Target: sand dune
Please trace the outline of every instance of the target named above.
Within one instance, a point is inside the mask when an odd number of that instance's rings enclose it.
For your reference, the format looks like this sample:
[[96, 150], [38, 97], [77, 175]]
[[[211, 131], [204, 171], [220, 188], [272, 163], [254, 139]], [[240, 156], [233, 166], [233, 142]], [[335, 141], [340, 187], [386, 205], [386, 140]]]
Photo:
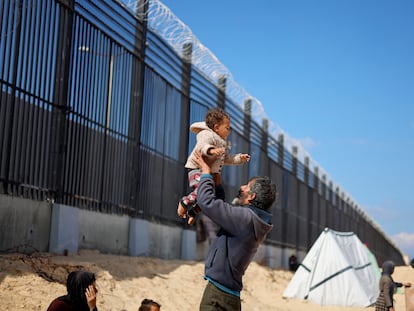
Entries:
[[[197, 262], [138, 257], [119, 256], [103, 254], [96, 251], [82, 250], [77, 255], [59, 256], [47, 253], [35, 253], [30, 256], [21, 254], [0, 254], [0, 310], [46, 310], [50, 302], [56, 297], [66, 293], [64, 282], [69, 271], [80, 269], [92, 271], [96, 274], [98, 287], [98, 307], [99, 311], [112, 310], [118, 310], [137, 311], [141, 300], [145, 298], [151, 298], [162, 304], [162, 311], [191, 311], [198, 310], [198, 305], [206, 283], [203, 279], [203, 262]], [[318, 310], [343, 311], [374, 310], [374, 308], [353, 308], [326, 306], [324, 307], [300, 300], [282, 298], [282, 293], [293, 275], [290, 271], [273, 270], [253, 262], [246, 272], [242, 294], [242, 308], [246, 311], [264, 310], [287, 311], [314, 311]], [[414, 269], [408, 267], [397, 267], [393, 276], [396, 281], [409, 281], [414, 283]], [[396, 305], [396, 311], [405, 311], [405, 296], [402, 292], [395, 295]]]

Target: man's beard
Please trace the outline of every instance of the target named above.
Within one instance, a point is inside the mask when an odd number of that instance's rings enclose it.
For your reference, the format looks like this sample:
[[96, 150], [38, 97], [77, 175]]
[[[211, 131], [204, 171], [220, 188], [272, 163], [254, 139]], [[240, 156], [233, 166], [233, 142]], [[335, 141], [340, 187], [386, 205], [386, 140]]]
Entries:
[[240, 198], [242, 194], [242, 190], [240, 189], [238, 192], [237, 196], [232, 200], [232, 204], [235, 205], [239, 205], [240, 203]]

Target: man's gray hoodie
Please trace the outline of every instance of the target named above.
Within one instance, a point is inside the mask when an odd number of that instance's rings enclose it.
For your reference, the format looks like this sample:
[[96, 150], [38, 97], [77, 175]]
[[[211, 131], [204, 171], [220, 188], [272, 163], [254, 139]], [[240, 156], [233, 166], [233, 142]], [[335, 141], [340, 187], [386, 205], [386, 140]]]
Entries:
[[248, 266], [252, 260], [259, 246], [264, 240], [273, 227], [270, 223], [271, 214], [263, 210], [250, 206], [235, 206], [215, 198], [215, 192], [214, 183], [211, 176], [202, 174], [198, 190], [198, 203], [203, 213], [212, 219], [221, 229], [221, 230], [211, 246], [205, 262], [205, 276], [223, 285], [229, 289], [240, 292], [243, 286], [242, 278]]

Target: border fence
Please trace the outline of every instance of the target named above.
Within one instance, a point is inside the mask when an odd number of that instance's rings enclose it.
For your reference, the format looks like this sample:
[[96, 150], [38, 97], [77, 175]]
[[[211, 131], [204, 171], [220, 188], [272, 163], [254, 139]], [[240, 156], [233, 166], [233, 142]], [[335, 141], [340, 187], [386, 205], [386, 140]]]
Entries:
[[213, 82], [191, 63], [192, 44], [183, 44], [181, 56], [160, 36], [149, 29], [147, 17], [149, 1], [143, 1], [135, 15], [118, 0], [5, 0], [0, 2], [0, 193], [35, 200], [45, 200], [104, 213], [125, 215], [178, 226], [184, 226], [176, 214], [177, 201], [188, 188], [184, 166], [188, 152], [195, 141], [194, 135], [188, 132], [191, 122], [203, 120], [206, 112], [210, 107], [221, 106], [231, 115], [233, 130], [229, 138], [232, 143], [232, 152], [251, 153], [250, 165], [224, 168], [223, 178], [228, 199], [236, 195], [239, 185], [254, 175], [267, 175], [277, 182], [279, 197], [272, 211], [275, 228], [265, 242], [281, 247], [307, 251], [325, 227], [340, 231], [353, 231], [367, 244], [380, 262], [388, 259], [403, 263], [401, 251], [363, 211], [322, 175], [318, 171], [318, 166], [311, 170], [308, 157], [303, 162], [299, 161], [295, 146], [290, 151], [285, 147], [283, 134], [274, 138], [269, 132], [269, 122], [264, 118], [261, 124], [252, 119], [251, 99], [246, 98], [241, 104], [226, 96], [226, 76]]

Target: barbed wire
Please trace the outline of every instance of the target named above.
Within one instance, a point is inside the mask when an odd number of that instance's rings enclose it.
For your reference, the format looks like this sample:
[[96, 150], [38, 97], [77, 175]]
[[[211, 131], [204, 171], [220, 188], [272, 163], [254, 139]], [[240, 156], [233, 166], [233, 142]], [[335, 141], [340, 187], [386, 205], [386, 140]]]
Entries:
[[[283, 134], [287, 149], [295, 145], [298, 149], [298, 158], [308, 157], [312, 160], [300, 141], [292, 138], [277, 125], [274, 121], [269, 119], [260, 100], [251, 95], [241, 86], [237, 83], [229, 69], [221, 63], [219, 59], [205, 46], [196, 37], [188, 26], [184, 23], [166, 6], [160, 0], [146, 0], [142, 1], [136, 0], [119, 0], [129, 9], [135, 14], [147, 5], [148, 8], [146, 20], [150, 29], [166, 41], [184, 61], [191, 61], [192, 65], [211, 81], [216, 83], [221, 77], [226, 77], [226, 96], [242, 108], [246, 99], [250, 99], [252, 104], [251, 117], [259, 124], [266, 118], [269, 123], [269, 134], [277, 138], [279, 134]], [[184, 44], [191, 44], [192, 48], [192, 54], [186, 59], [187, 55], [182, 51]], [[321, 167], [314, 162], [316, 166], [323, 170]]]
[[[191, 63], [195, 67], [208, 79], [216, 83], [222, 77], [226, 77], [226, 96], [242, 108], [246, 99], [251, 99], [251, 117], [257, 124], [261, 124], [264, 119], [268, 120], [269, 128], [269, 134], [276, 138], [281, 134], [284, 136], [284, 142], [287, 150], [291, 150], [295, 146], [298, 151], [298, 159], [303, 161], [305, 157], [309, 158], [310, 165], [319, 168], [319, 172], [329, 178], [329, 174], [315, 161], [311, 158], [309, 153], [304, 147], [301, 141], [291, 137], [277, 124], [267, 116], [263, 105], [260, 100], [251, 95], [241, 86], [237, 83], [229, 69], [221, 63], [219, 59], [205, 46], [200, 42], [187, 25], [183, 22], [166, 6], [160, 0], [119, 0], [135, 14], [140, 11], [146, 6], [148, 7], [146, 20], [150, 29], [166, 41], [183, 60]], [[192, 48], [192, 54], [188, 56], [182, 51], [185, 44], [191, 44]], [[145, 13], [141, 13], [140, 17], [144, 17]]]

